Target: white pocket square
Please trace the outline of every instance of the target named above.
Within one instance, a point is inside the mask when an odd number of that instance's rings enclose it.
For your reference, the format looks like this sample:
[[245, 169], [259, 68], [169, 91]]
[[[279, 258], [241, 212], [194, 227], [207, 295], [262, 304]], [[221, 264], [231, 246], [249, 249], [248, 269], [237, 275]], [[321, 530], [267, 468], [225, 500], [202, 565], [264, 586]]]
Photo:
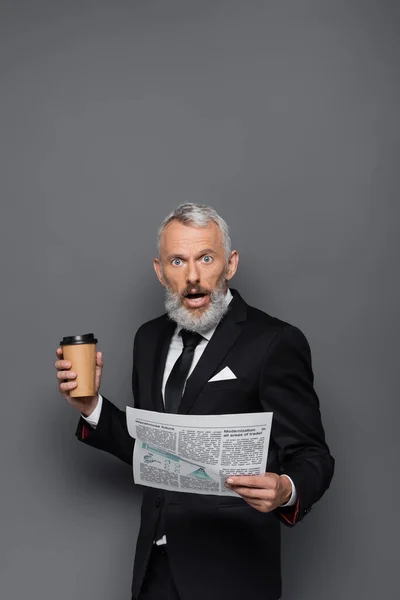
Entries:
[[225, 368], [215, 375], [209, 380], [209, 384], [211, 382], [226, 380], [238, 379], [229, 367], [225, 367]]

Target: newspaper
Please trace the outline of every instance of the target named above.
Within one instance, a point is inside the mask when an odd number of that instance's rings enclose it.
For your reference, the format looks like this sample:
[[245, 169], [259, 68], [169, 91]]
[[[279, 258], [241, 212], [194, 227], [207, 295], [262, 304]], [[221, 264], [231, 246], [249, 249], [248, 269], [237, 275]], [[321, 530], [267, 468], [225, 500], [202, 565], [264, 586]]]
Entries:
[[127, 422], [129, 434], [136, 439], [133, 456], [133, 474], [135, 483], [142, 485], [161, 489], [191, 493], [229, 496], [238, 495], [225, 487], [226, 478], [230, 475], [259, 475], [265, 473], [272, 420], [272, 412], [219, 415], [187, 415], [156, 412], [127, 407]]

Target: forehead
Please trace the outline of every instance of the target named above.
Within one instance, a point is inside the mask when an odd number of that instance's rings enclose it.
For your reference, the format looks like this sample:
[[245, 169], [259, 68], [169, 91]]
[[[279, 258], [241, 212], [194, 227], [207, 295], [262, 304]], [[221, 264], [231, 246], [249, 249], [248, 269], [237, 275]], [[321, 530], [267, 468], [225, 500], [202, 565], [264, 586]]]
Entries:
[[220, 230], [216, 223], [210, 222], [206, 227], [199, 227], [183, 224], [175, 220], [169, 223], [165, 228], [161, 236], [160, 243], [160, 249], [162, 254], [168, 254], [182, 252], [197, 252], [203, 248], [212, 249], [216, 252], [223, 251], [223, 244], [222, 235]]

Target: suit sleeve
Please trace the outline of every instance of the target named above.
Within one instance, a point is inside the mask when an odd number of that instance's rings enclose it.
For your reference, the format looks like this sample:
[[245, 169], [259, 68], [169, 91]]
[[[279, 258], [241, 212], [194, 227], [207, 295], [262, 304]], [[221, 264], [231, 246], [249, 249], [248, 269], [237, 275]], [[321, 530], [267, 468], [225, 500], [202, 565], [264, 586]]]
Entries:
[[293, 525], [301, 520], [329, 487], [334, 472], [334, 460], [325, 441], [325, 435], [322, 423], [318, 398], [313, 386], [313, 377], [310, 348], [306, 339], [300, 330], [290, 325], [285, 325], [272, 342], [265, 357], [260, 379], [260, 397], [264, 410], [274, 412], [271, 437], [278, 449], [281, 472], [286, 474], [293, 480], [298, 496], [296, 506], [276, 509], [276, 513], [282, 522], [288, 525]]
[[[98, 425], [94, 430], [82, 417], [79, 422], [76, 433], [78, 440], [88, 445], [112, 454], [118, 458], [131, 465], [134, 445], [134, 439], [129, 435], [126, 420], [126, 412], [119, 409], [110, 401], [103, 396], [103, 404]], [[139, 390], [136, 357], [137, 359], [136, 342], [135, 338], [133, 357], [132, 382], [132, 388], [135, 404], [139, 407], [139, 401], [138, 394]]]

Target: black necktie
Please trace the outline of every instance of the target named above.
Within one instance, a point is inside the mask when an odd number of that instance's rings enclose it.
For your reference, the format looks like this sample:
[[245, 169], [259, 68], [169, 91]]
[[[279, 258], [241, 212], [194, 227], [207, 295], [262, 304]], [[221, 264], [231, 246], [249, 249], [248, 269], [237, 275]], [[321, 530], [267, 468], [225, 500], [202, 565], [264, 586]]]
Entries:
[[[181, 354], [175, 363], [166, 383], [165, 394], [165, 411], [171, 413], [177, 413], [185, 384], [193, 359], [195, 349], [199, 342], [204, 338], [199, 334], [190, 332], [186, 330], [181, 330], [180, 334], [183, 341], [183, 349]], [[154, 537], [154, 541], [160, 540], [165, 534], [165, 523], [163, 510], [162, 506], [159, 516]]]
[[192, 363], [195, 349], [198, 344], [203, 338], [200, 334], [191, 332], [186, 330], [181, 330], [180, 334], [183, 341], [183, 349], [172, 370], [167, 381], [165, 391], [165, 411], [171, 413], [177, 413], [182, 396], [188, 374]]

